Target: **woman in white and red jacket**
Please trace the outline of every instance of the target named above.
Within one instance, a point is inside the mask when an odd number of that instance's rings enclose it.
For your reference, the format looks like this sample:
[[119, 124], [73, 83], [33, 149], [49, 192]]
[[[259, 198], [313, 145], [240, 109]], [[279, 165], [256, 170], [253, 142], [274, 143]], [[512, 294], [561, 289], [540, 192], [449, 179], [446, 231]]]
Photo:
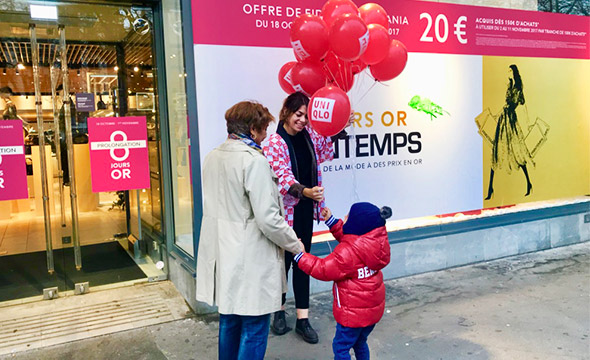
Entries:
[[350, 349], [354, 348], [356, 360], [369, 359], [369, 349], [366, 342], [368, 336], [384, 313], [385, 301], [385, 287], [381, 270], [390, 262], [390, 247], [384, 220], [391, 216], [391, 209], [387, 207], [380, 209], [371, 203], [363, 202], [353, 204], [345, 221], [335, 219], [327, 207], [322, 213], [333, 235], [340, 242], [331, 254], [322, 259], [308, 253], [300, 253], [294, 257], [301, 270], [322, 281], [334, 281], [333, 290], [333, 314], [338, 325], [333, 342], [334, 359], [350, 359]]
[[[313, 229], [313, 222], [314, 218], [319, 221], [321, 209], [324, 201], [320, 164], [333, 159], [333, 147], [332, 140], [317, 133], [309, 125], [307, 114], [309, 99], [306, 95], [297, 92], [288, 96], [285, 100], [279, 115], [279, 125], [275, 134], [270, 135], [268, 143], [264, 148], [264, 152], [271, 166], [278, 178], [278, 188], [283, 197], [286, 221], [293, 228], [305, 247], [306, 251], [310, 252]], [[308, 322], [309, 312], [309, 276], [299, 270], [290, 253], [285, 255], [285, 266], [287, 275], [292, 264], [293, 268], [293, 284], [297, 313], [296, 331], [306, 341], [310, 343], [318, 343], [318, 335]], [[291, 330], [286, 324], [284, 308], [275, 313], [271, 328], [275, 334], [282, 335]], [[283, 306], [287, 295], [283, 294]]]

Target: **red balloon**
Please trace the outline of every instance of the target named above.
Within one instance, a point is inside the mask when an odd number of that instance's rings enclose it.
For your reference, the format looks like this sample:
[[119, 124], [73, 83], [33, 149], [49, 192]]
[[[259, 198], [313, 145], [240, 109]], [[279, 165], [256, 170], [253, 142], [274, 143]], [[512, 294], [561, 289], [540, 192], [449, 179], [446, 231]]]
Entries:
[[326, 84], [326, 77], [320, 62], [299, 62], [292, 67], [291, 76], [294, 91], [298, 91], [310, 96]]
[[365, 52], [361, 55], [361, 60], [367, 64], [370, 65], [376, 64], [380, 62], [387, 56], [389, 49], [390, 41], [387, 29], [380, 25], [376, 24], [368, 24], [369, 38], [369, 43]]
[[325, 56], [328, 50], [329, 45], [328, 38], [329, 33], [326, 25], [322, 19], [318, 16], [309, 14], [305, 14], [298, 17], [293, 23], [290, 32], [290, 40], [296, 56], [298, 60], [319, 60]]
[[342, 60], [336, 57], [334, 53], [330, 51], [324, 60], [324, 68], [328, 82], [340, 88], [346, 92], [350, 91], [354, 83], [354, 76], [352, 68], [353, 63], [351, 62]]
[[326, 137], [336, 135], [347, 126], [351, 113], [351, 107], [349, 98], [344, 91], [337, 87], [331, 86], [326, 86], [315, 92], [309, 103], [308, 110], [308, 116], [311, 126], [320, 134]]
[[370, 66], [370, 71], [374, 78], [379, 81], [387, 81], [393, 79], [401, 73], [405, 67], [407, 60], [407, 50], [403, 43], [395, 39], [391, 41], [388, 53], [384, 60], [377, 64]]
[[346, 14], [339, 17], [334, 23], [330, 30], [329, 40], [331, 50], [339, 57], [344, 60], [353, 61], [357, 59], [363, 54], [367, 47], [369, 40], [369, 33], [367, 27], [360, 17], [350, 14]]
[[279, 83], [282, 89], [288, 94], [295, 92], [292, 83], [292, 68], [298, 63], [294, 61], [290, 61], [283, 65], [280, 70], [278, 76]]
[[387, 13], [380, 5], [373, 3], [369, 3], [362, 5], [359, 9], [360, 17], [364, 20], [367, 25], [374, 24], [378, 24], [382, 26], [386, 29], [389, 29], [389, 21]]
[[365, 64], [361, 59], [359, 59], [352, 62], [352, 66], [351, 66], [353, 74], [355, 75], [363, 71], [367, 66], [366, 62]]
[[358, 15], [359, 11], [358, 7], [350, 0], [328, 0], [324, 5], [322, 9], [322, 17], [329, 29], [336, 19], [340, 16], [345, 14], [349, 14]]

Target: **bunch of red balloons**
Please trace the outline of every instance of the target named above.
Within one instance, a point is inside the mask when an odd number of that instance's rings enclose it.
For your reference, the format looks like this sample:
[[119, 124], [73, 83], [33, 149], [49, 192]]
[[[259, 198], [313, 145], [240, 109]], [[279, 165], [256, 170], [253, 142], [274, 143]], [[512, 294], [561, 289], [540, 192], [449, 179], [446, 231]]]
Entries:
[[[407, 50], [401, 41], [389, 39], [389, 20], [386, 12], [379, 4], [367, 3], [359, 8], [350, 0], [327, 0], [322, 9], [322, 16], [307, 14], [301, 15], [293, 22], [290, 33], [290, 39], [297, 61], [292, 61], [283, 65], [279, 72], [279, 82], [282, 89], [289, 94], [298, 91], [313, 97], [308, 110], [312, 126], [324, 136], [334, 135], [346, 126], [350, 112], [350, 102], [346, 94], [354, 84], [355, 75], [361, 72], [368, 67], [370, 73], [376, 81], [388, 81], [399, 75], [403, 70], [407, 61]], [[333, 114], [346, 114], [345, 119], [331, 117], [319, 119], [313, 116], [315, 95], [321, 89], [322, 99], [332, 99], [336, 102], [315, 102], [325, 105], [332, 104], [335, 110]], [[341, 109], [348, 106], [348, 112]], [[316, 115], [321, 113], [315, 110]]]

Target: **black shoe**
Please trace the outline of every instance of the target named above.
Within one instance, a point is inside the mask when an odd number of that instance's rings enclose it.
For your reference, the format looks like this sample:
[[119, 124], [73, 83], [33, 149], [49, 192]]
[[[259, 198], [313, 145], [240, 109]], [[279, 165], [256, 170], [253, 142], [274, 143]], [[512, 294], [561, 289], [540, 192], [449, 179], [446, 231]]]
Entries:
[[285, 310], [281, 310], [276, 312], [275, 311], [273, 321], [271, 325], [271, 329], [275, 335], [283, 335], [293, 329], [287, 326], [285, 316]]
[[302, 336], [303, 340], [311, 344], [315, 344], [319, 342], [318, 336], [316, 332], [312, 327], [309, 322], [307, 318], [302, 319], [297, 319], [296, 324], [296, 333]]

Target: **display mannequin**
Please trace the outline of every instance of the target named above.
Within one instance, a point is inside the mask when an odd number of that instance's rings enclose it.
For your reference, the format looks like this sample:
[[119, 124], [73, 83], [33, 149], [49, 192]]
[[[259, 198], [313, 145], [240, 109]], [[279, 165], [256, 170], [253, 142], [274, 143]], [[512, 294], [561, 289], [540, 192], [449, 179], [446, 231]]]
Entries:
[[28, 134], [28, 123], [17, 114], [17, 110], [16, 106], [12, 101], [10, 97], [15, 95], [10, 87], [2, 87], [0, 90], [0, 98], [4, 101], [5, 105], [4, 109], [2, 113], [2, 120], [21, 120], [23, 124], [23, 129], [25, 138]]
[[[68, 155], [66, 136], [65, 109], [65, 105], [63, 102], [59, 111], [59, 123], [60, 145], [60, 153], [61, 163], [63, 174], [63, 182], [64, 186], [69, 186], [70, 182], [69, 172]], [[76, 127], [76, 110], [71, 98], [71, 96], [68, 96], [70, 109], [70, 118], [72, 130]], [[63, 99], [63, 88], [60, 84], [57, 89], [58, 99]]]

